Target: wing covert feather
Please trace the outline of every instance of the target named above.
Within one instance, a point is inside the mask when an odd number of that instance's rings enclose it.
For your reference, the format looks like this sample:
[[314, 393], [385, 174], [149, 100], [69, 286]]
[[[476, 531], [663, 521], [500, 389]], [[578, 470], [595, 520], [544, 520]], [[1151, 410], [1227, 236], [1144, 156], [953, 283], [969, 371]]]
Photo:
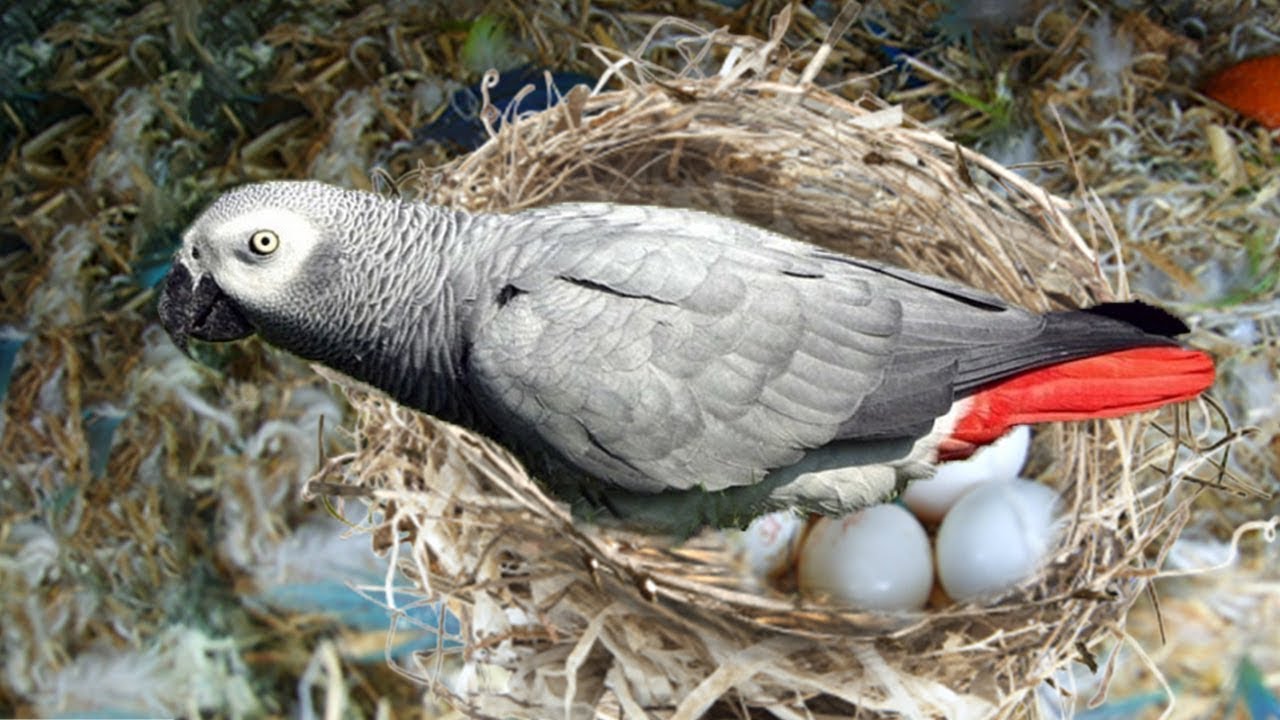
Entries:
[[711, 490], [757, 482], [771, 469], [793, 464], [808, 450], [826, 444], [882, 379], [902, 317], [897, 302], [873, 296], [862, 281], [821, 282], [796, 271], [796, 256], [741, 244], [683, 242], [639, 227], [619, 238], [611, 225], [611, 238], [587, 243], [560, 243], [551, 258], [515, 282], [522, 292], [508, 300], [476, 333], [471, 348], [472, 375], [485, 402], [498, 417], [512, 418], [591, 473], [631, 489], [644, 492], [701, 487]]

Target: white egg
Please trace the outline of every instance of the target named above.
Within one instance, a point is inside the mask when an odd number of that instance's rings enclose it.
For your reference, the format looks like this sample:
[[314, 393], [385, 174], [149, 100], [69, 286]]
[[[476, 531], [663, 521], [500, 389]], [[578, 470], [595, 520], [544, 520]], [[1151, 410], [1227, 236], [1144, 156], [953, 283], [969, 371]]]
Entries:
[[903, 503], [922, 520], [928, 522], [938, 522], [963, 495], [980, 483], [1015, 479], [1025, 463], [1030, 445], [1030, 427], [1017, 426], [991, 444], [978, 449], [969, 459], [942, 463], [932, 478], [911, 483], [902, 494]]
[[805, 523], [804, 518], [792, 511], [779, 511], [758, 517], [744, 530], [740, 537], [745, 564], [757, 578], [766, 579], [783, 571], [790, 566], [794, 558], [801, 530]]
[[830, 595], [834, 601], [865, 609], [885, 611], [918, 610], [927, 602], [933, 582], [933, 567], [928, 537], [917, 519], [901, 506], [889, 504], [873, 506], [841, 518], [820, 518], [812, 526], [800, 551], [798, 562], [798, 582], [803, 591]]
[[1015, 479], [981, 485], [963, 496], [944, 518], [935, 541], [939, 581], [950, 598], [963, 601], [997, 593], [1012, 587], [1038, 570], [1052, 547], [1056, 536], [1058, 495], [1049, 487], [1028, 480]]

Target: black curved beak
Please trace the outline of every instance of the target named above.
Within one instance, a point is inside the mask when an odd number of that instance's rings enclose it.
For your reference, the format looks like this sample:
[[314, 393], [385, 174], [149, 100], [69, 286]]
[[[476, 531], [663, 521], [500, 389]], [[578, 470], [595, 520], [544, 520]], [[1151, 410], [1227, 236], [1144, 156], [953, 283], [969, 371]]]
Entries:
[[174, 342], [187, 355], [189, 338], [215, 342], [237, 340], [253, 334], [254, 330], [235, 304], [208, 275], [202, 275], [198, 282], [180, 259], [176, 259], [163, 284], [158, 307], [161, 324]]

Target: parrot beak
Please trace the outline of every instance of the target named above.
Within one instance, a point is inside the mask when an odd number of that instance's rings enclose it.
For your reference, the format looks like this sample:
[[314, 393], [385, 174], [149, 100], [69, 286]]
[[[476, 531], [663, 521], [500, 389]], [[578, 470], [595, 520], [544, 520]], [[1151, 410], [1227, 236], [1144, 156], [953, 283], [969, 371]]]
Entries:
[[162, 326], [183, 353], [189, 355], [188, 342], [190, 338], [213, 342], [236, 340], [253, 334], [254, 329], [235, 304], [208, 274], [202, 274], [198, 281], [180, 258], [175, 260], [166, 278], [159, 300], [158, 310]]

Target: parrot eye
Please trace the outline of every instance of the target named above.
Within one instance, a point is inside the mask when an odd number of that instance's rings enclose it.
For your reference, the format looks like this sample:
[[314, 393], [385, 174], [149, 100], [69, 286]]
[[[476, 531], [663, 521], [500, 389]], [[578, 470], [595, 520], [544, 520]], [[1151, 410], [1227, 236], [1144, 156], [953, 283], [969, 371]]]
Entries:
[[279, 238], [277, 234], [270, 230], [260, 230], [253, 233], [249, 241], [250, 250], [257, 255], [268, 255], [276, 251], [279, 246]]

